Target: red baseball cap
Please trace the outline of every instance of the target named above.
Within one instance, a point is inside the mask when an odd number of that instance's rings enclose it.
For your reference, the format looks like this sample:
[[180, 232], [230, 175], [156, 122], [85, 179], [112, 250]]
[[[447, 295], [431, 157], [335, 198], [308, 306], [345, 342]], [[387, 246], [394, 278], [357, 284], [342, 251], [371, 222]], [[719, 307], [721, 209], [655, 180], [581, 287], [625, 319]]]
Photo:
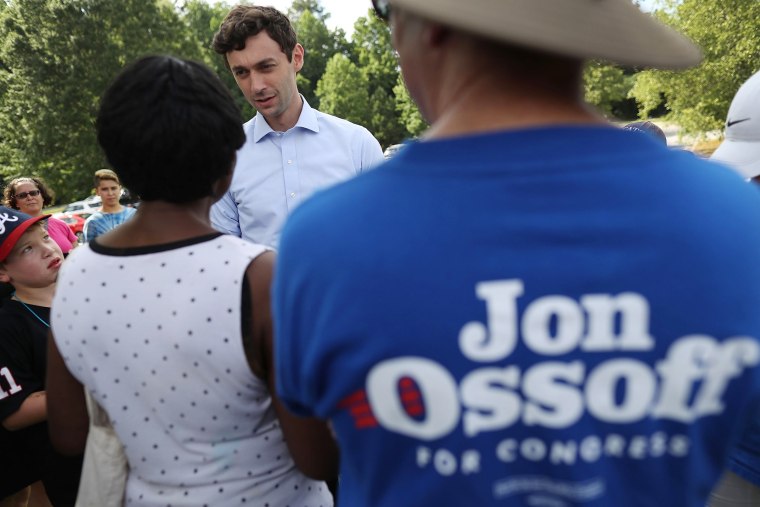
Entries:
[[34, 217], [8, 207], [0, 206], [0, 262], [4, 262], [18, 241], [28, 228], [41, 220], [47, 219], [50, 215], [42, 215]]

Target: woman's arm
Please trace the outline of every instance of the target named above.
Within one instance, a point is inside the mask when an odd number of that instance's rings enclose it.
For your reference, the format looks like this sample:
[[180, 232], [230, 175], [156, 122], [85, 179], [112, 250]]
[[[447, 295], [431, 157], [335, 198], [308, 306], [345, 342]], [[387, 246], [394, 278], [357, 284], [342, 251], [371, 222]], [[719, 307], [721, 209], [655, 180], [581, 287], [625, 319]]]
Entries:
[[2, 425], [7, 431], [16, 431], [41, 422], [45, 420], [47, 415], [46, 406], [46, 391], [38, 391], [29, 395], [22, 403], [18, 410], [3, 420]]
[[47, 374], [46, 381], [48, 424], [51, 441], [56, 449], [63, 454], [72, 455], [78, 455], [84, 452], [89, 426], [89, 418], [87, 412], [83, 386], [67, 369], [51, 333], [48, 340]]
[[250, 299], [252, 320], [250, 340], [244, 339], [248, 359], [252, 369], [259, 377], [266, 380], [287, 445], [296, 465], [305, 475], [318, 480], [334, 480], [338, 477], [339, 454], [338, 447], [326, 422], [315, 418], [303, 418], [294, 415], [285, 408], [275, 391], [274, 354], [274, 342], [270, 303], [270, 293], [275, 255], [269, 251], [254, 260], [248, 267], [247, 274], [251, 297]]
[[74, 233], [66, 224], [67, 236], [68, 240], [71, 242], [72, 248], [72, 249], [78, 246], [79, 244], [77, 236]]

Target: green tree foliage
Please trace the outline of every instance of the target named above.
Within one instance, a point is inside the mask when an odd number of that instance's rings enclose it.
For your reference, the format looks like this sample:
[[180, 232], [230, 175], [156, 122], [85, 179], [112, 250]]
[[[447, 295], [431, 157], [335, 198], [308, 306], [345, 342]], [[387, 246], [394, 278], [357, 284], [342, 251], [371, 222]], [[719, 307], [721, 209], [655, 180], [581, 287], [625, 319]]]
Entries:
[[96, 142], [93, 125], [100, 95], [123, 65], [141, 55], [152, 53], [170, 53], [200, 59], [199, 44], [190, 39], [172, 4], [162, 0], [7, 0], [0, 21], [0, 136], [0, 171], [6, 179], [19, 175], [35, 174], [44, 177], [62, 200], [78, 198], [90, 187], [92, 172], [104, 166], [105, 162]]
[[245, 119], [252, 118], [256, 111], [247, 101], [239, 89], [232, 74], [225, 64], [225, 57], [214, 52], [211, 48], [213, 37], [229, 10], [229, 6], [221, 2], [211, 4], [203, 0], [190, 0], [181, 8], [180, 14], [189, 29], [188, 37], [198, 41], [200, 48], [200, 54], [203, 62], [213, 69], [229, 89]]
[[364, 126], [371, 130], [370, 120], [372, 111], [369, 99], [367, 79], [361, 71], [349, 58], [342, 54], [336, 54], [328, 61], [325, 72], [318, 84], [316, 94], [320, 100], [322, 111]]
[[607, 116], [613, 116], [613, 108], [620, 102], [626, 99], [632, 86], [632, 80], [626, 76], [623, 70], [617, 66], [596, 61], [591, 61], [586, 67], [584, 71], [585, 98], [587, 102], [595, 106]]
[[318, 19], [324, 23], [330, 16], [330, 14], [325, 12], [319, 0], [293, 0], [291, 6], [288, 11], [287, 14], [292, 24], [296, 24], [300, 21], [300, 17], [305, 13], [309, 13], [314, 17]]
[[400, 121], [404, 126], [410, 137], [416, 137], [422, 134], [429, 126], [422, 116], [417, 106], [413, 101], [403, 80], [402, 76], [399, 75], [396, 86], [394, 87], [396, 112], [398, 112]]
[[319, 98], [316, 93], [316, 88], [319, 80], [324, 73], [328, 62], [332, 56], [339, 53], [348, 54], [349, 44], [346, 40], [344, 31], [340, 29], [332, 31], [327, 27], [325, 22], [330, 17], [323, 10], [318, 0], [295, 0], [288, 13], [298, 36], [299, 43], [304, 47], [305, 51], [304, 65], [299, 74], [299, 89], [311, 106], [316, 108], [320, 107]]
[[386, 147], [400, 142], [409, 135], [405, 128], [396, 109], [396, 105], [395, 92], [392, 90], [390, 94], [382, 87], [375, 87], [373, 92], [369, 97], [371, 115], [368, 128], [374, 134], [381, 146]]
[[371, 114], [368, 127], [383, 147], [398, 143], [410, 135], [397, 112], [395, 86], [399, 78], [399, 70], [396, 55], [391, 43], [390, 31], [387, 25], [369, 10], [367, 16], [361, 17], [355, 22], [353, 39], [354, 49], [354, 58], [369, 85], [370, 108]]
[[746, 79], [760, 68], [760, 3], [756, 0], [724, 0], [718, 1], [690, 0], [670, 1], [663, 2], [664, 8], [656, 12], [662, 20], [687, 35], [703, 49], [704, 60], [701, 65], [688, 71], [676, 72], [647, 70], [638, 74], [631, 94], [639, 104], [640, 115], [645, 117], [664, 101], [669, 112], [668, 118], [681, 125], [685, 132], [696, 133], [721, 128], [726, 117], [727, 111], [734, 94]]
[[392, 91], [399, 74], [398, 62], [395, 51], [392, 46], [390, 31], [388, 25], [377, 17], [370, 8], [366, 16], [361, 17], [355, 22], [353, 37], [355, 60], [370, 81], [372, 87], [379, 87], [387, 91]]

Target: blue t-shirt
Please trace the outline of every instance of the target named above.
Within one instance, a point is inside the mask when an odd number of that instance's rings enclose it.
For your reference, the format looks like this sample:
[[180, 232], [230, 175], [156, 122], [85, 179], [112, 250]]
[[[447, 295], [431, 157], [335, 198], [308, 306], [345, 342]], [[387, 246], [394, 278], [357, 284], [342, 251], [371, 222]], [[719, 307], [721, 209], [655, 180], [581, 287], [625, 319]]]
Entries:
[[734, 173], [688, 153], [670, 150], [645, 136], [607, 127], [556, 127], [479, 135], [410, 145], [378, 170], [319, 194], [294, 212], [283, 233], [274, 286], [277, 389], [292, 411], [331, 420], [341, 447], [341, 503], [346, 505], [401, 506], [446, 505], [615, 506], [654, 505], [703, 506], [724, 464], [726, 451], [750, 399], [759, 390], [760, 326], [760, 192]]
[[114, 213], [109, 213], [101, 211], [95, 212], [87, 219], [83, 230], [85, 242], [89, 242], [101, 235], [115, 228], [128, 220], [136, 213], [136, 209], [131, 207], [124, 207], [121, 211]]

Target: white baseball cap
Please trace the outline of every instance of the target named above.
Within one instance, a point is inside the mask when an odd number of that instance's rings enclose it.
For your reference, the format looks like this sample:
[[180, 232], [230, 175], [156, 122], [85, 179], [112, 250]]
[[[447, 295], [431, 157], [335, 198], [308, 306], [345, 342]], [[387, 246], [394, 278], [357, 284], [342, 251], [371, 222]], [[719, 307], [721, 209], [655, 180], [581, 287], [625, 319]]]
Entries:
[[750, 77], [740, 88], [733, 99], [728, 114], [725, 126], [725, 139], [714, 153], [711, 158], [729, 165], [737, 170], [746, 178], [750, 179], [760, 175], [760, 70]]

